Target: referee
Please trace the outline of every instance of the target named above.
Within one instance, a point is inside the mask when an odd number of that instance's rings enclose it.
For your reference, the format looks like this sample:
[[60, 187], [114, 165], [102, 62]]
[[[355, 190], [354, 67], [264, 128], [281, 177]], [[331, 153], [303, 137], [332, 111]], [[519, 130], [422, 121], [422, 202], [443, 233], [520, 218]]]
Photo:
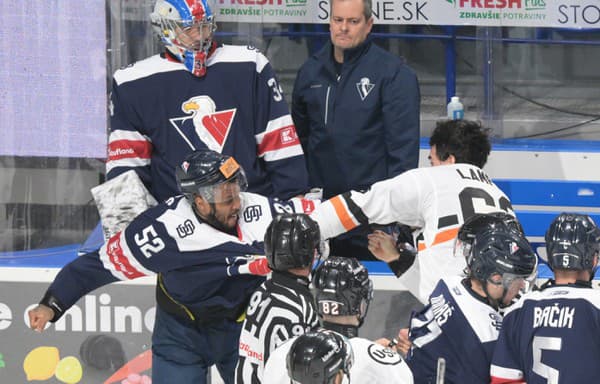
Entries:
[[273, 270], [272, 276], [259, 287], [251, 297], [247, 310], [240, 337], [239, 352], [239, 359], [236, 370], [236, 384], [262, 384], [263, 369], [270, 353], [288, 339], [318, 327], [318, 318], [313, 297], [309, 289], [309, 277], [315, 256], [319, 254], [320, 231], [317, 224], [306, 214], [285, 214], [277, 215], [266, 230], [264, 245], [269, 267]]

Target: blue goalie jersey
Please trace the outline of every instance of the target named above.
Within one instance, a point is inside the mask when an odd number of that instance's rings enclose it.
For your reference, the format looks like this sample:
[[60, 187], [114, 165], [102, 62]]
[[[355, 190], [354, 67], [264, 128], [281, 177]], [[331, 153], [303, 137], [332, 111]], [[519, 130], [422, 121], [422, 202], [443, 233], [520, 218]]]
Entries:
[[406, 360], [413, 373], [415, 383], [436, 383], [437, 363], [439, 356], [446, 360], [445, 383], [464, 384], [490, 384], [489, 368], [494, 348], [502, 322], [501, 314], [493, 308], [476, 297], [463, 284], [461, 277], [449, 277], [440, 280], [429, 298], [429, 304], [411, 318], [409, 336], [413, 344]]
[[500, 334], [492, 362], [491, 369], [492, 383], [564, 384], [579, 383], [596, 383], [600, 381], [600, 292], [580, 284], [552, 285], [542, 290], [527, 294], [506, 313], [503, 328]]
[[111, 95], [110, 114], [110, 130], [106, 168], [108, 180], [132, 169], [136, 171], [149, 190], [159, 202], [179, 194], [174, 170], [192, 150], [207, 148], [234, 157], [245, 171], [249, 187], [247, 191], [286, 199], [308, 191], [308, 178], [302, 149], [286, 102], [274, 71], [265, 56], [256, 50], [241, 46], [223, 46], [217, 47], [207, 60], [207, 74], [203, 77], [195, 77], [183, 65], [166, 54], [153, 56], [115, 72]]

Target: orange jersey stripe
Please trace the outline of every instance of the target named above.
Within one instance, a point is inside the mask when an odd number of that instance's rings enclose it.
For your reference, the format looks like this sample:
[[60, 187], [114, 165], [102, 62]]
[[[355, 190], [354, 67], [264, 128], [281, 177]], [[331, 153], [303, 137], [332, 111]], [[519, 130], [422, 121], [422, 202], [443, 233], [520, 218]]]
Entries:
[[338, 217], [344, 228], [348, 231], [356, 227], [357, 226], [352, 219], [345, 207], [340, 196], [338, 195], [331, 199], [330, 201], [334, 208]]
[[[457, 236], [459, 229], [460, 228], [454, 228], [446, 230], [437, 233], [433, 242], [431, 246], [437, 245], [437, 244], [451, 240], [453, 240]], [[421, 251], [427, 248], [423, 242], [419, 242], [418, 247], [418, 251]]]

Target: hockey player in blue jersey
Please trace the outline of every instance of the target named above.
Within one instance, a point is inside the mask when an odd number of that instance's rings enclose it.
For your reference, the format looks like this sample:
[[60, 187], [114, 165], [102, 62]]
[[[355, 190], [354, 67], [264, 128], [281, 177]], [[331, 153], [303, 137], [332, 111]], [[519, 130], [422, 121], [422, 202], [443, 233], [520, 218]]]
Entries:
[[308, 178], [302, 149], [286, 102], [275, 72], [265, 56], [252, 47], [220, 45], [214, 40], [215, 14], [208, 0], [157, 0], [150, 16], [154, 28], [165, 49], [164, 53], [147, 58], [115, 72], [110, 100], [110, 129], [106, 170], [109, 180], [129, 170], [135, 170], [153, 196], [160, 202], [178, 194], [174, 170], [192, 150], [207, 148], [234, 157], [245, 170], [248, 183], [248, 191], [286, 199], [303, 193], [308, 189]]
[[[537, 264], [537, 257], [522, 233], [502, 224], [492, 227], [475, 215], [462, 226], [458, 235], [458, 239], [468, 239], [467, 232], [472, 235], [472, 239], [465, 242], [466, 247], [458, 247], [454, 257], [466, 256], [467, 278], [461, 276], [442, 278], [429, 297], [429, 304], [411, 317], [409, 337], [412, 344], [407, 357], [407, 362], [413, 373], [416, 383], [436, 383], [437, 363], [439, 358], [445, 358], [445, 383], [461, 383], [478, 384], [489, 383], [489, 369], [494, 347], [503, 319], [498, 309], [511, 304], [516, 295], [530, 286], [535, 276]], [[476, 226], [471, 225], [470, 220], [476, 220]]]
[[232, 157], [212, 151], [204, 150], [191, 153], [177, 170], [178, 182], [184, 195], [174, 197], [140, 214], [122, 231], [110, 238], [100, 250], [77, 258], [62, 268], [37, 307], [29, 312], [30, 327], [41, 332], [49, 321], [55, 322], [79, 299], [96, 288], [113, 282], [158, 274], [156, 315], [152, 339], [153, 365], [152, 378], [155, 383], [206, 383], [207, 368], [215, 364], [227, 384], [233, 383], [234, 371], [238, 355], [238, 342], [242, 316], [252, 293], [261, 284], [269, 270], [264, 255], [263, 243], [265, 232], [273, 217], [279, 212], [310, 211], [314, 202], [295, 198], [288, 201], [280, 201], [244, 191], [247, 182], [243, 169]]
[[491, 379], [492, 384], [517, 383], [539, 384], [596, 383], [600, 379], [600, 343], [597, 338], [600, 333], [600, 292], [592, 288], [591, 282], [597, 267], [600, 248], [600, 230], [588, 215], [573, 213], [561, 213], [551, 224], [545, 236], [548, 263], [554, 273], [554, 278], [538, 290], [525, 295], [506, 313], [491, 365]]

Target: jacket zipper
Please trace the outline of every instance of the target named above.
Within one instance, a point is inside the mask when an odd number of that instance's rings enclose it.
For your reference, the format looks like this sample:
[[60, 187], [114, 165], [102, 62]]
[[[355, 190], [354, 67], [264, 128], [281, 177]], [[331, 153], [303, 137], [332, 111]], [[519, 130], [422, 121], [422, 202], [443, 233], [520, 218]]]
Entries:
[[326, 126], [328, 117], [329, 102], [330, 86], [327, 87], [326, 98], [326, 107], [324, 117], [324, 123]]

